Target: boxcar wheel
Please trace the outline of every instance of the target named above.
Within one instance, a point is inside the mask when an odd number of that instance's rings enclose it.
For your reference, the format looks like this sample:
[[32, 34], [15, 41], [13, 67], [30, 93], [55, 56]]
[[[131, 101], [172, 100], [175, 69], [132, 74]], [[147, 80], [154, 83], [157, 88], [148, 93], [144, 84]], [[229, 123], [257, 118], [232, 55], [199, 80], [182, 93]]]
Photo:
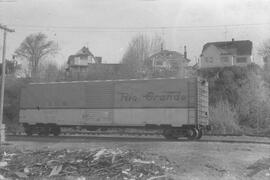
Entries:
[[61, 132], [61, 130], [59, 126], [56, 126], [51, 129], [51, 133], [55, 136], [59, 136], [59, 135]]
[[33, 131], [30, 125], [25, 125], [24, 128], [24, 130], [27, 136], [32, 136], [33, 132]]
[[198, 130], [195, 128], [191, 128], [187, 130], [187, 137], [189, 140], [193, 140], [197, 139], [197, 138], [199, 134]]
[[163, 131], [163, 135], [166, 139], [170, 140], [174, 140], [178, 139], [178, 135], [177, 137], [173, 129], [166, 129]]
[[196, 139], [200, 140], [198, 139], [202, 139], [201, 138], [203, 134], [203, 133], [202, 129], [198, 129], [198, 134], [196, 138]]
[[43, 126], [39, 128], [39, 133], [38, 131], [39, 136], [48, 136], [49, 134], [49, 128], [45, 126]]
[[32, 136], [33, 133], [31, 128], [30, 128], [26, 130], [25, 131], [26, 135], [28, 136]]

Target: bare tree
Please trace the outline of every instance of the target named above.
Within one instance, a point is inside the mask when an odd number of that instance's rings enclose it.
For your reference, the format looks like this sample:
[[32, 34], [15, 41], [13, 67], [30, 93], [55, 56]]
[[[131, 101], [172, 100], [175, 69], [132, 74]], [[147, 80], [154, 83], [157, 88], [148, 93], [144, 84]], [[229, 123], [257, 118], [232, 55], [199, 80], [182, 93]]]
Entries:
[[156, 36], [152, 38], [147, 37], [146, 35], [140, 34], [133, 38], [129, 44], [129, 45], [122, 59], [122, 63], [127, 64], [130, 66], [133, 71], [133, 75], [136, 77], [140, 74], [142, 70], [145, 63], [145, 60], [151, 55], [159, 51], [163, 42], [164, 42], [161, 37], [157, 36]]
[[258, 50], [258, 54], [264, 57], [266, 56], [270, 56], [270, 39], [269, 39], [265, 41], [261, 44], [261, 45]]
[[47, 40], [47, 36], [45, 34], [41, 33], [36, 33], [38, 34], [31, 34], [24, 39], [20, 46], [15, 52], [16, 55], [27, 60], [29, 64], [29, 68], [31, 72], [31, 76], [32, 78], [36, 78], [39, 71], [38, 69], [40, 64], [42, 60], [46, 59], [49, 55], [53, 55], [57, 53], [58, 49], [58, 48], [55, 42]]
[[63, 64], [59, 66], [58, 71], [57, 80], [55, 81], [66, 81], [67, 80], [66, 73], [66, 64]]
[[263, 69], [264, 77], [267, 82], [270, 82], [270, 39], [269, 39], [265, 41], [259, 46], [258, 50], [258, 54], [263, 57], [264, 64]]
[[56, 81], [58, 79], [59, 69], [57, 65], [54, 61], [49, 61], [40, 66], [40, 71], [41, 79], [44, 81], [49, 82]]

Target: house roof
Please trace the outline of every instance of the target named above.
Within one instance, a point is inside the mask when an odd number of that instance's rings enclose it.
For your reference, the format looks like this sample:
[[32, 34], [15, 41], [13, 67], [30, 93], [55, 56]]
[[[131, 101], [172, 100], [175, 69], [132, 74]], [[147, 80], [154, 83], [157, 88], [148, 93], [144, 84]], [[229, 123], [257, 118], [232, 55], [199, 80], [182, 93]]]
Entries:
[[91, 53], [87, 47], [85, 47], [81, 48], [75, 55], [70, 55], [68, 58], [68, 63], [67, 61], [68, 65], [73, 58], [74, 60], [74, 57], [85, 56], [90, 56], [94, 57], [95, 56]]
[[176, 51], [162, 50], [160, 52], [156, 53], [149, 57], [149, 59], [162, 57], [170, 59], [177, 59], [181, 58], [186, 60], [186, 61], [190, 62], [190, 60], [186, 58], [184, 58], [184, 55]]
[[82, 55], [94, 56], [89, 50], [88, 48], [84, 46], [83, 48], [78, 51], [75, 55], [77, 56]]
[[233, 54], [242, 55], [251, 55], [252, 53], [252, 42], [249, 40], [243, 40], [239, 41], [230, 41], [216, 42], [212, 42], [206, 43], [203, 47], [203, 48], [202, 52], [210, 46], [213, 45], [217, 47], [223, 53]]

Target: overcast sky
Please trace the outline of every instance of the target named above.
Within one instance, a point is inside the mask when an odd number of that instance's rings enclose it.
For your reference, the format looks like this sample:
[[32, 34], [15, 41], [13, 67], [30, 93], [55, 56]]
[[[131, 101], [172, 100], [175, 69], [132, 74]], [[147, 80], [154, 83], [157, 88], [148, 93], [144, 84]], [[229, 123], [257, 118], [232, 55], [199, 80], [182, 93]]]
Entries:
[[[230, 40], [233, 38], [236, 40], [249, 40], [253, 41], [254, 51], [256, 54], [256, 49], [262, 41], [270, 38], [270, 0], [0, 0], [0, 24], [8, 25], [10, 28], [14, 28], [16, 32], [8, 35], [7, 58], [10, 58], [14, 51], [20, 44], [26, 36], [32, 33], [42, 32], [48, 35], [49, 39], [55, 40], [61, 48], [59, 54], [55, 59], [60, 65], [67, 61], [68, 56], [75, 53], [84, 46], [88, 46], [91, 52], [96, 56], [102, 56], [105, 63], [119, 63], [130, 40], [139, 33], [144, 33], [150, 36], [157, 34], [163, 37], [165, 41], [165, 48], [169, 50], [175, 50], [183, 53], [183, 46], [187, 44], [188, 56], [194, 62], [195, 58], [199, 57], [203, 45], [208, 42]], [[1, 32], [0, 40], [4, 39]], [[150, 27], [165, 27], [153, 29]], [[0, 47], [2, 50], [2, 40]], [[144, 29], [148, 26], [150, 29]]]

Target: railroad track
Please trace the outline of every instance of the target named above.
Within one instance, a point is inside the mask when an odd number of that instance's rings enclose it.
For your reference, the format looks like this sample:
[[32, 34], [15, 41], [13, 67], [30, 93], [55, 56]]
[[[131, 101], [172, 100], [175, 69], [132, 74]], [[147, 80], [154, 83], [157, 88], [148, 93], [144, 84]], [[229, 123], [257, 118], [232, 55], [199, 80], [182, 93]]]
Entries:
[[[204, 136], [202, 139], [198, 140], [191, 140], [193, 141], [188, 140], [184, 137], [176, 140], [169, 140], [165, 139], [162, 135], [158, 134], [138, 134], [140, 135], [133, 133], [125, 134], [109, 133], [105, 134], [105, 133], [89, 133], [83, 132], [85, 133], [78, 133], [74, 132], [72, 133], [63, 133], [59, 136], [27, 136], [24, 134], [16, 135], [12, 134], [8, 134], [7, 136], [7, 140], [10, 141], [43, 141], [50, 142], [65, 140], [65, 142], [73, 141], [77, 142], [98, 141], [111, 142], [115, 141], [119, 141], [136, 142], [136, 141], [141, 142], [148, 141], [146, 142], [158, 141], [179, 142], [198, 142], [209, 143], [213, 142], [220, 143], [226, 143], [235, 144], [239, 143], [254, 144], [270, 145], [270, 137], [265, 140], [254, 140], [254, 136], [249, 139], [241, 140], [241, 138], [237, 139], [229, 139], [233, 136], [224, 137], [224, 135], [222, 136]], [[82, 141], [77, 141], [80, 140]]]
[[[115, 132], [97, 131], [91, 131], [93, 132], [87, 131], [69, 131], [65, 132], [60, 132], [62, 133], [58, 136], [69, 136], [88, 135], [111, 135], [128, 136], [162, 136], [162, 132], [142, 132], [138, 133], [130, 132]], [[26, 136], [26, 134], [24, 133], [6, 133], [7, 135], [12, 136]]]

